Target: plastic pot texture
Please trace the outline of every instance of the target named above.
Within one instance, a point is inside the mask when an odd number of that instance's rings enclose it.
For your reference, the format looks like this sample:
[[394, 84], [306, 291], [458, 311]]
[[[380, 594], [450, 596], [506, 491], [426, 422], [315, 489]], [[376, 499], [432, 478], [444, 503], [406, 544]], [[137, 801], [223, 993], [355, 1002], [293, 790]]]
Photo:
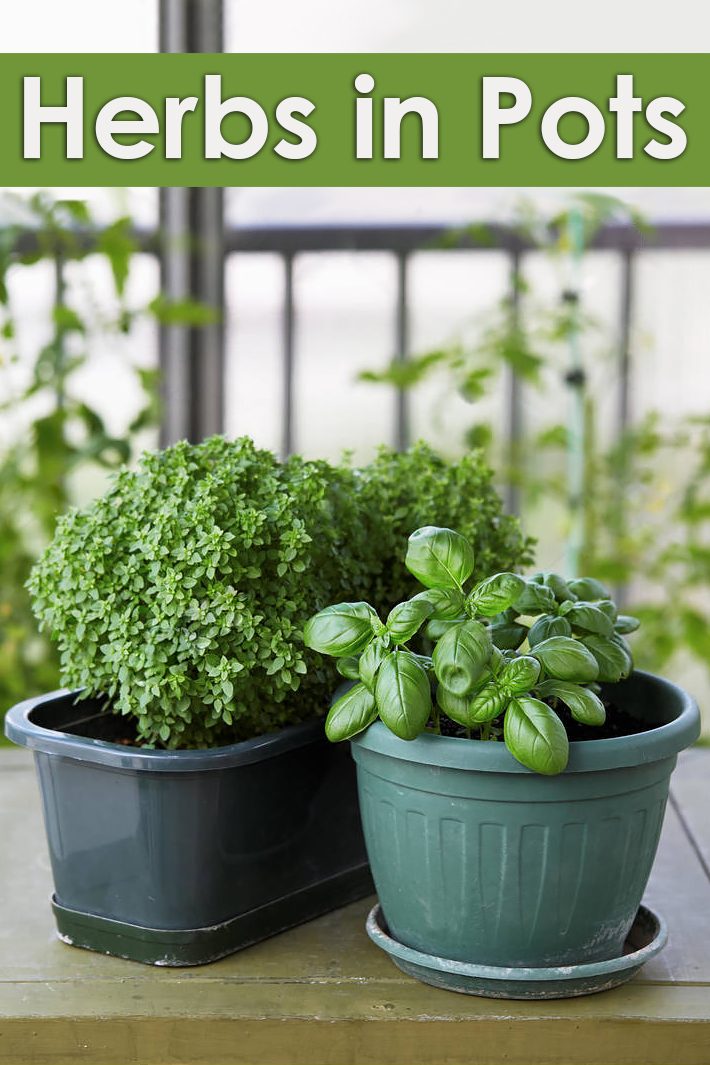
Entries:
[[372, 886], [359, 819], [354, 768], [346, 750], [327, 743], [320, 720], [292, 726], [273, 734], [215, 749], [179, 751], [146, 750], [99, 740], [103, 716], [91, 700], [76, 701], [76, 693], [56, 692], [16, 705], [5, 718], [8, 738], [34, 751], [55, 886], [53, 906], [60, 936], [69, 943], [154, 964], [183, 965], [207, 962], [370, 893]]
[[426, 735], [409, 742], [398, 739], [379, 721], [353, 740], [365, 837], [379, 900], [390, 935], [406, 947], [452, 961], [503, 967], [548, 967], [597, 962], [619, 957], [635, 918], [653, 864], [677, 753], [699, 737], [698, 708], [684, 691], [663, 679], [638, 671], [613, 689], [613, 700], [654, 728], [631, 736], [570, 743], [569, 767], [557, 777], [538, 776], [517, 763], [503, 744]]

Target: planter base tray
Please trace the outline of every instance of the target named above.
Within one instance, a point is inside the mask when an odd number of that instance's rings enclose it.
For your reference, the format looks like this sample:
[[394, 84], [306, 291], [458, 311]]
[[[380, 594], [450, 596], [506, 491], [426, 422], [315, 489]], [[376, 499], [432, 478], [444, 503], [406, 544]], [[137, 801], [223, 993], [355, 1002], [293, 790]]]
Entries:
[[197, 966], [211, 962], [372, 893], [373, 887], [369, 866], [361, 865], [214, 926], [191, 929], [153, 929], [67, 908], [53, 896], [51, 901], [59, 938], [66, 944], [152, 965], [171, 967]]
[[366, 926], [370, 939], [388, 954], [403, 972], [423, 982], [444, 989], [477, 996], [511, 999], [555, 999], [581, 996], [613, 988], [627, 981], [638, 972], [642, 965], [660, 951], [667, 941], [667, 930], [664, 919], [645, 906], [640, 907], [626, 942], [624, 954], [620, 957], [598, 962], [556, 967], [525, 968], [499, 967], [460, 962], [426, 954], [404, 945], [390, 936], [379, 903], [369, 913]]

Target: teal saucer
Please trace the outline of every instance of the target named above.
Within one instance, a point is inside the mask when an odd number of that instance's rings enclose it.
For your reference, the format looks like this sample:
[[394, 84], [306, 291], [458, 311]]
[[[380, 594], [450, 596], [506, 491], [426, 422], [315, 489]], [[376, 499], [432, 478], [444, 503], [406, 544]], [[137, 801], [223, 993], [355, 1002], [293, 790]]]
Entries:
[[665, 946], [668, 936], [665, 920], [645, 906], [641, 906], [626, 941], [624, 953], [619, 957], [603, 961], [556, 967], [500, 967], [460, 962], [427, 954], [406, 946], [391, 937], [378, 903], [370, 912], [366, 926], [367, 932], [373, 942], [387, 953], [403, 972], [433, 986], [466, 994], [505, 999], [558, 999], [592, 994], [619, 986], [633, 977], [648, 960], [656, 955]]

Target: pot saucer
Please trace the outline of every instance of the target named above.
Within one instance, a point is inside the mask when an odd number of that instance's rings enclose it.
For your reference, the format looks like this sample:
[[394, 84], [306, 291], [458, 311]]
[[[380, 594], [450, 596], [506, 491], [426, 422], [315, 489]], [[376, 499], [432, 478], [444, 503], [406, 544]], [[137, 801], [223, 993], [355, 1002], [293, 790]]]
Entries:
[[624, 953], [618, 957], [598, 962], [556, 967], [500, 967], [460, 962], [424, 953], [402, 944], [390, 935], [379, 904], [371, 909], [365, 928], [372, 941], [387, 953], [402, 971], [428, 984], [466, 994], [505, 999], [558, 999], [585, 995], [613, 988], [631, 979], [649, 959], [655, 956], [666, 944], [668, 934], [665, 920], [645, 906], [640, 906], [625, 944]]

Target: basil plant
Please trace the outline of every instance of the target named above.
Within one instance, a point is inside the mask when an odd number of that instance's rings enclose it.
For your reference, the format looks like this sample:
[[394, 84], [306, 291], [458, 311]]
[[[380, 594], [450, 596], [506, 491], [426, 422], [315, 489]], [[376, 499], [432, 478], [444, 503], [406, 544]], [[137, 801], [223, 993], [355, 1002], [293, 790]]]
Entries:
[[[634, 666], [625, 636], [639, 626], [636, 618], [619, 614], [605, 588], [591, 577], [567, 581], [555, 573], [539, 573], [527, 579], [512, 572], [497, 573], [470, 587], [475, 555], [467, 539], [453, 530], [427, 526], [409, 536], [405, 564], [424, 589], [391, 610], [385, 622], [366, 602], [342, 603], [328, 607], [309, 619], [304, 630], [304, 643], [313, 650], [337, 658], [337, 670], [354, 684], [333, 703], [326, 720], [326, 734], [331, 741], [349, 740], [379, 718], [400, 739], [412, 740], [425, 730], [441, 733], [443, 717], [453, 723], [445, 731], [480, 740], [503, 740], [515, 759], [531, 770], [552, 776], [563, 771], [568, 761], [569, 741], [559, 708], [583, 725], [602, 726], [606, 712], [599, 695], [599, 682], [615, 682], [628, 676]], [[431, 654], [419, 653], [407, 645], [419, 635], [418, 650], [431, 650]]]

